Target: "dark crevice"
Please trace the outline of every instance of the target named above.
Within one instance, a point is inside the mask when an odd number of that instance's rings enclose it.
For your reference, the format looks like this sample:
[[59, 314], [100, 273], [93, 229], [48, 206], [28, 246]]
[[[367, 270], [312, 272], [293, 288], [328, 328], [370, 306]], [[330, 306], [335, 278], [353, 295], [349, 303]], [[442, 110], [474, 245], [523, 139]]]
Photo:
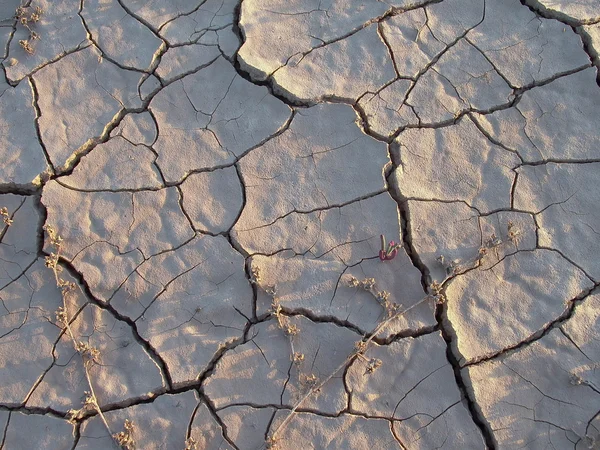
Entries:
[[333, 324], [341, 328], [347, 329], [356, 333], [359, 337], [367, 335], [368, 333], [349, 321], [340, 319], [334, 316], [324, 315], [318, 315], [304, 308], [288, 308], [282, 307], [281, 312], [282, 310], [283, 315], [291, 317], [301, 316], [315, 323], [324, 323]]
[[[207, 378], [212, 374], [217, 364], [227, 351], [231, 350], [247, 342], [246, 335], [244, 337], [221, 347], [213, 356], [207, 367], [196, 379], [184, 382], [172, 383], [172, 387], [161, 387], [156, 389], [141, 396], [129, 398], [118, 402], [107, 403], [102, 405], [102, 411], [107, 412], [126, 409], [132, 406], [152, 403], [158, 398], [164, 395], [176, 395], [194, 390], [199, 392], [201, 399], [208, 399], [202, 390], [202, 385]], [[78, 421], [80, 422], [97, 415], [97, 412], [92, 410], [83, 415]], [[60, 417], [64, 417], [66, 413], [54, 411]], [[214, 407], [211, 403], [207, 401], [207, 406], [214, 411]], [[249, 329], [253, 324], [247, 324], [246, 328]]]
[[438, 332], [440, 329], [438, 324], [434, 324], [436, 325], [424, 326], [415, 330], [408, 329], [391, 335], [384, 339], [377, 337], [372, 338], [374, 342], [380, 345], [388, 345], [406, 338], [417, 338]]
[[13, 412], [9, 412], [7, 418], [6, 423], [4, 427], [2, 435], [2, 439], [0, 442], [0, 450], [4, 449], [4, 445], [5, 443], [9, 425], [12, 413]]
[[552, 163], [559, 164], [587, 164], [600, 163], [600, 158], [593, 158], [571, 159], [549, 158], [543, 160], [523, 162], [519, 167], [526, 166], [538, 166]]
[[574, 29], [575, 33], [579, 35], [581, 39], [583, 44], [583, 48], [590, 58], [592, 62], [598, 69], [596, 81], [600, 88], [600, 48], [594, 48], [593, 38], [584, 27], [578, 27]]
[[491, 425], [484, 416], [476, 400], [471, 393], [468, 385], [463, 378], [459, 361], [453, 352], [453, 339], [456, 339], [455, 334], [447, 317], [447, 304], [440, 302], [436, 307], [436, 320], [441, 331], [443, 338], [446, 343], [446, 357], [452, 368], [454, 373], [455, 380], [462, 397], [466, 403], [467, 408], [473, 421], [478, 428], [484, 440], [487, 449], [494, 450], [499, 447], [494, 437]]
[[229, 436], [227, 432], [227, 427], [226, 425], [217, 413], [214, 405], [208, 396], [200, 389], [198, 391], [201, 398], [207, 406], [208, 410], [215, 421], [220, 427], [222, 431], [222, 437], [236, 450], [240, 450], [235, 443]]
[[41, 174], [42, 179], [42, 183], [46, 181], [49, 176], [53, 175], [55, 171], [54, 166], [44, 143], [42, 139], [42, 135], [39, 124], [39, 120], [42, 115], [41, 110], [39, 106], [39, 94], [37, 86], [32, 76], [28, 78], [32, 91], [32, 98], [33, 96], [32, 104], [35, 112], [35, 116], [34, 123], [38, 140], [43, 153], [47, 164], [50, 169], [50, 174], [44, 173]]
[[577, 19], [559, 11], [548, 8], [537, 0], [521, 0], [521, 4], [527, 7], [535, 14], [544, 18], [559, 21], [571, 27], [576, 27], [580, 25], [600, 23], [600, 11], [598, 11], [599, 16], [587, 19]]
[[46, 255], [44, 255], [43, 251], [45, 244], [45, 232], [43, 229], [44, 224], [46, 223], [47, 217], [47, 210], [41, 201], [42, 193], [40, 190], [33, 198], [33, 206], [38, 214], [38, 221], [36, 241], [37, 243], [37, 249], [38, 257], [42, 257]]
[[234, 246], [234, 244], [231, 232], [239, 220], [242, 215], [245, 208], [247, 204], [247, 196], [246, 185], [243, 178], [243, 175], [238, 163], [234, 164], [237, 177], [240, 184], [242, 197], [242, 203], [235, 217], [227, 231], [228, 235], [228, 239], [233, 247], [240, 251], [242, 246], [236, 241]]
[[291, 107], [305, 107], [312, 106], [308, 103], [297, 100], [295, 101], [274, 91], [272, 84], [268, 80], [262, 81], [253, 79], [249, 72], [242, 69], [239, 59], [239, 50], [244, 44], [246, 40], [242, 30], [239, 25], [241, 20], [241, 9], [243, 0], [240, 1], [234, 10], [233, 27], [232, 28], [237, 37], [239, 42], [241, 43], [239, 49], [235, 53], [233, 66], [239, 76], [255, 85], [266, 87], [271, 95], [277, 98], [284, 103]]
[[73, 445], [70, 450], [76, 450], [76, 449], [81, 438], [81, 424], [79, 423], [74, 424], [73, 433], [74, 440]]
[[245, 263], [245, 273], [246, 277], [250, 283], [252, 290], [253, 294], [252, 303], [252, 317], [254, 321], [258, 319], [257, 315], [257, 311], [258, 295], [259, 287], [254, 283], [249, 281], [253, 279], [252, 270], [252, 262], [250, 258], [246, 256]]
[[197, 414], [202, 404], [202, 402], [198, 402], [193, 411], [191, 415], [187, 426], [186, 433], [186, 439], [189, 439], [191, 436], [193, 424]]
[[4, 404], [0, 404], [0, 411], [18, 412], [27, 415], [48, 415], [48, 416], [62, 419], [66, 419], [66, 413], [61, 412], [53, 408], [49, 407], [31, 407], [19, 405]]
[[[429, 293], [429, 289], [432, 279], [429, 270], [420, 257], [413, 244], [413, 241], [408, 202], [402, 195], [395, 178], [392, 174], [388, 179], [388, 184], [390, 187], [389, 192], [391, 196], [397, 203], [400, 218], [401, 234], [404, 250], [410, 259], [414, 267], [418, 269], [421, 274], [421, 285], [425, 293]], [[395, 170], [399, 165], [399, 161], [395, 161], [394, 152], [390, 153]]]
[[551, 83], [559, 79], [581, 72], [590, 68], [593, 65], [590, 63], [571, 69], [556, 73], [548, 78], [541, 80], [534, 81], [513, 91], [516, 97], [520, 97], [524, 93], [530, 90], [538, 87], [542, 87]]

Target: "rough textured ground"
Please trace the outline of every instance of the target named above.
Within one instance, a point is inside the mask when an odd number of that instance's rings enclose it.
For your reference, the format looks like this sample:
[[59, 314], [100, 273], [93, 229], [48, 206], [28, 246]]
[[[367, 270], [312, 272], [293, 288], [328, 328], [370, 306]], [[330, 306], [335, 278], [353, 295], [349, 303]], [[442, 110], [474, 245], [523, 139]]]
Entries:
[[[111, 435], [119, 433], [124, 449], [260, 449], [600, 449], [600, 0], [63, 0], [0, 1], [0, 207], [6, 208], [0, 233], [0, 449], [108, 449], [118, 445]], [[393, 259], [380, 261], [380, 235], [399, 244]], [[48, 225], [64, 239], [52, 244]]]

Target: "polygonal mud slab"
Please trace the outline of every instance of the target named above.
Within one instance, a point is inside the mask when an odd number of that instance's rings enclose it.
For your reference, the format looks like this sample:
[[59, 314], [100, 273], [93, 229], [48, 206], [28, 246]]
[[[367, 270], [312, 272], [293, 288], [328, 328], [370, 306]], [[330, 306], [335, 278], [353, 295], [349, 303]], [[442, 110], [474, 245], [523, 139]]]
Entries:
[[453, 121], [468, 110], [468, 105], [458, 94], [455, 88], [447, 78], [435, 70], [430, 70], [420, 77], [414, 88], [410, 92], [406, 99], [405, 103], [412, 106], [411, 108], [418, 120], [414, 125], [422, 123], [430, 125], [434, 124], [449, 123]]
[[232, 406], [219, 410], [217, 414], [227, 428], [227, 435], [239, 450], [262, 448], [265, 444], [265, 437], [277, 409], [269, 407], [260, 408], [249, 406]]
[[243, 228], [246, 217], [236, 225], [232, 231], [233, 237], [250, 253], [274, 254], [285, 248], [297, 254], [318, 259], [340, 261], [349, 266], [359, 263], [362, 259], [375, 257], [381, 248], [381, 234], [389, 240], [401, 241], [397, 205], [387, 192], [371, 197], [345, 204], [344, 206], [319, 209], [313, 212], [291, 212], [269, 223], [246, 229]]
[[587, 23], [600, 22], [600, 5], [598, 0], [581, 0], [574, 2], [567, 0], [526, 0], [525, 3], [534, 9], [541, 12], [550, 17], [570, 23]]
[[[367, 418], [351, 414], [344, 414], [337, 417], [331, 417], [301, 412], [296, 413], [292, 421], [276, 435], [277, 448], [286, 449], [295, 449], [309, 442], [317, 448], [330, 450], [339, 449], [357, 450], [368, 448], [375, 442], [383, 448], [390, 449], [402, 449], [401, 440], [396, 438], [391, 428], [390, 421], [378, 418]], [[277, 429], [278, 425], [284, 420], [288, 413], [284, 411], [278, 411], [274, 418], [271, 430]]]
[[380, 136], [390, 136], [406, 125], [416, 125], [438, 123], [451, 120], [467, 110], [484, 110], [509, 103], [512, 98], [512, 90], [486, 58], [472, 45], [464, 40], [457, 40], [468, 31], [461, 22], [444, 21], [447, 27], [444, 31], [445, 38], [449, 40], [448, 46], [434, 36], [427, 23], [438, 20], [440, 14], [451, 14], [452, 5], [448, 6], [431, 5], [431, 12], [426, 16], [423, 10], [410, 11], [383, 22], [380, 31], [390, 45], [399, 79], [375, 93], [366, 93], [358, 102], [364, 111], [371, 130]]
[[467, 3], [461, 0], [446, 0], [439, 3], [433, 3], [426, 6], [426, 10], [428, 19], [427, 24], [434, 38], [449, 46], [451, 46], [465, 35], [471, 30], [480, 25], [486, 16], [486, 12], [488, 7], [487, 1], [481, 0], [477, 0]]
[[476, 210], [461, 202], [415, 201], [411, 200], [406, 202], [406, 207], [409, 212], [410, 233], [413, 246], [423, 264], [428, 268], [430, 276], [439, 283], [452, 274], [453, 268], [458, 272], [465, 268], [470, 268], [476, 265], [476, 259], [479, 254], [483, 239], [480, 227], [479, 216]]
[[[205, 401], [201, 401], [197, 406], [193, 413], [188, 430], [189, 439], [193, 440], [197, 445], [198, 448], [205, 450], [233, 450], [234, 448], [229, 444], [231, 437], [230, 427], [222, 426], [221, 418], [215, 415], [208, 407]], [[225, 427], [227, 427], [227, 433], [225, 433]]]
[[221, 55], [217, 43], [207, 44], [198, 43], [169, 48], [161, 58], [155, 74], [163, 80], [169, 81], [193, 72], [209, 64]]
[[457, 125], [434, 129], [407, 129], [400, 134], [396, 141], [399, 147], [396, 151], [399, 164], [393, 175], [393, 179], [402, 196], [408, 199], [423, 200], [462, 201], [483, 213], [510, 206], [511, 188], [515, 174], [513, 170], [520, 161], [516, 155], [489, 141], [478, 129], [469, 117], [463, 117]]
[[586, 429], [586, 436], [577, 442], [576, 446], [576, 450], [580, 450], [592, 448], [600, 441], [600, 414], [596, 414], [594, 418], [588, 422]]
[[491, 138], [518, 153], [525, 162], [533, 162], [551, 160], [578, 160], [595, 159], [600, 141], [597, 131], [600, 126], [600, 94], [596, 84], [596, 69], [591, 68], [560, 78], [548, 84], [526, 91], [517, 105], [512, 108], [484, 115], [474, 114], [475, 120]]
[[[189, 12], [184, 12], [184, 8], [188, 9], [189, 6], [186, 2], [183, 9], [180, 5], [178, 8], [178, 15], [161, 26], [160, 33], [170, 44], [175, 45], [192, 42], [197, 42], [206, 37], [224, 30], [231, 26], [235, 20], [234, 16], [236, 7], [239, 6], [237, 0], [205, 0], [207, 1], [197, 2], [197, 6]], [[239, 43], [235, 37], [236, 45], [236, 51]]]
[[54, 277], [51, 270], [45, 267], [43, 259], [39, 259], [15, 280], [7, 283], [0, 290], [0, 356], [0, 403], [4, 405], [22, 405], [28, 398], [32, 390], [41, 378], [54, 362], [53, 349], [61, 331], [54, 323], [56, 310], [63, 304], [60, 292], [56, 287]]
[[[502, 105], [509, 104], [512, 99], [512, 90], [488, 61], [470, 44], [461, 40], [442, 55], [433, 67], [417, 80], [407, 97], [405, 103], [411, 106], [419, 120], [419, 124], [433, 124], [451, 121], [463, 113], [470, 110], [485, 110]], [[468, 70], [463, 69], [468, 66]]]
[[244, 202], [244, 193], [242, 183], [234, 166], [213, 171], [191, 174], [181, 185], [183, 208], [190, 218], [195, 229], [215, 234], [228, 230], [234, 225], [242, 210]]
[[391, 16], [388, 20], [382, 21], [378, 30], [380, 34], [390, 48], [394, 58], [393, 63], [399, 77], [413, 80], [420, 76], [420, 72], [432, 63], [433, 58], [446, 49], [446, 45], [434, 37], [431, 29], [427, 27], [428, 16], [425, 8], [419, 8], [397, 15]]
[[356, 125], [356, 115], [350, 106], [335, 104], [322, 104], [297, 112], [288, 128], [283, 133], [250, 152], [241, 159], [239, 166], [246, 192], [246, 205], [235, 229], [247, 230], [257, 226], [267, 225], [292, 212], [307, 212], [344, 204], [382, 191], [386, 185], [383, 176], [384, 168], [389, 162], [386, 146], [361, 132]]
[[141, 77], [139, 72], [122, 70], [107, 60], [99, 61], [100, 54], [92, 47], [87, 47], [41, 69], [33, 76], [39, 97], [38, 102], [41, 116], [39, 120], [40, 134], [53, 164], [58, 168], [67, 167], [74, 162], [73, 158], [85, 148], [85, 144], [100, 137], [122, 109], [127, 108], [140, 107], [141, 101], [137, 91], [137, 84]]
[[[140, 264], [154, 255], [178, 248], [192, 239], [196, 235], [179, 206], [180, 195], [175, 187], [154, 191], [124, 192], [117, 193], [107, 192], [88, 193], [72, 191], [52, 182], [47, 185], [42, 200], [48, 209], [48, 223], [55, 227], [64, 239], [62, 253], [85, 278], [92, 293], [101, 300], [107, 301]], [[226, 242], [227, 251], [232, 251]], [[160, 210], [154, 208], [164, 205]]]
[[[235, 252], [224, 237], [199, 236], [184, 245], [163, 252], [146, 260], [110, 254], [111, 246], [95, 245], [88, 261], [80, 266], [92, 291], [111, 304], [117, 311], [136, 323], [137, 331], [163, 359], [174, 382], [190, 381], [202, 372], [213, 356], [224, 344], [242, 336], [247, 319], [252, 315], [251, 303], [252, 293], [244, 272], [242, 256]], [[121, 266], [114, 267], [107, 280], [103, 273], [96, 273], [93, 269], [99, 265], [93, 258], [105, 258], [109, 265], [121, 262]]]
[[354, 34], [364, 26], [384, 15], [394, 7], [402, 7], [409, 3], [403, 0], [383, 3], [375, 0], [369, 0], [355, 7], [349, 14], [345, 2], [340, 0], [334, 0], [324, 6], [313, 0], [299, 0], [288, 2], [277, 0], [262, 1], [252, 0], [241, 3], [240, 20], [239, 25], [245, 41], [239, 53], [241, 67], [257, 79], [263, 80], [283, 65], [292, 57], [327, 44], [345, 40], [346, 36]]
[[[7, 77], [0, 85], [5, 166], [0, 177], [0, 207], [6, 206], [13, 225], [0, 231], [0, 309], [4, 347], [0, 372], [0, 448], [106, 448], [111, 438], [131, 418], [138, 448], [260, 449], [309, 387], [345, 364], [357, 341], [388, 318], [384, 298], [410, 311], [378, 331], [371, 347], [308, 399], [276, 437], [280, 448], [443, 448], [524, 447], [586, 448], [597, 444], [600, 425], [597, 292], [583, 272], [594, 278], [596, 241], [597, 79], [596, 28], [588, 2], [527, 0], [532, 9], [514, 0], [379, 1], [257, 0], [37, 2], [47, 10], [31, 28], [41, 35], [29, 57], [18, 42], [29, 33], [13, 16], [19, 2], [9, 0], [0, 7], [0, 55]], [[43, 243], [42, 221], [62, 233], [63, 277], [77, 276], [77, 297], [65, 299], [79, 340], [100, 347], [99, 364], [88, 369], [111, 428], [107, 431], [91, 407], [75, 427], [56, 417], [81, 406], [87, 389], [83, 363], [58, 325], [55, 312], [62, 303], [52, 275], [41, 259], [54, 248]], [[535, 396], [539, 392], [514, 374], [495, 392], [495, 377], [484, 370], [472, 385], [468, 371], [504, 363], [530, 348], [542, 358], [524, 357], [518, 363], [545, 380], [540, 399], [521, 395], [523, 385]], [[578, 402], [563, 396], [562, 373], [588, 397], [583, 408], [558, 403], [559, 421], [545, 402]], [[380, 234], [402, 244], [393, 260], [380, 261]], [[440, 282], [447, 304], [425, 295]], [[45, 442], [46, 426], [61, 435]], [[370, 293], [360, 286], [359, 280], [375, 285]], [[307, 103], [289, 107], [282, 98]]]
[[[174, 382], [178, 383], [195, 379], [205, 370], [215, 354], [227, 344], [242, 337], [248, 319], [252, 314], [252, 292], [244, 272], [242, 256], [233, 250], [224, 237], [200, 236], [175, 252], [167, 252], [150, 260], [149, 264], [143, 265], [135, 271], [145, 280], [145, 285], [135, 291], [132, 300], [114, 298], [117, 308], [127, 314], [134, 311], [130, 316], [135, 318], [140, 335], [148, 341], [165, 362]], [[128, 279], [121, 288], [125, 294], [129, 290]]]
[[457, 337], [456, 347], [464, 362], [489, 356], [515, 346], [548, 327], [550, 323], [566, 315], [573, 300], [585, 293], [593, 286], [592, 281], [582, 272], [557, 253], [549, 250], [540, 249], [532, 251], [522, 251], [508, 256], [489, 267], [472, 271], [453, 280], [446, 290], [448, 302], [448, 318]]
[[[220, 414], [224, 411], [229, 414], [230, 405], [250, 405], [258, 407], [272, 405], [279, 405], [291, 407], [300, 404], [301, 409], [307, 408], [329, 414], [338, 414], [347, 407], [347, 395], [343, 381], [343, 365], [353, 351], [355, 343], [361, 339], [361, 334], [331, 323], [317, 323], [300, 316], [281, 316], [281, 327], [275, 319], [252, 328], [249, 333], [249, 341], [227, 352], [217, 365], [214, 371], [205, 383], [205, 391], [214, 403]], [[313, 384], [328, 380], [319, 392], [304, 398]], [[288, 336], [285, 331], [288, 326], [294, 327], [296, 334]]]
[[83, 191], [104, 191], [158, 189], [165, 186], [161, 174], [156, 164], [157, 155], [150, 148], [143, 145], [135, 145], [121, 136], [116, 136], [106, 142], [95, 147], [92, 152], [83, 157], [70, 175], [60, 179], [59, 183], [63, 186]]
[[[80, 7], [79, 3], [67, 0], [37, 0], [26, 3], [30, 6], [25, 9], [25, 15], [28, 20], [27, 27], [19, 23], [15, 25], [16, 29], [8, 49], [9, 58], [16, 60], [4, 65], [7, 78], [12, 81], [18, 81], [31, 74], [37, 69], [54, 62], [74, 51], [89, 45], [84, 27], [78, 13]], [[36, 12], [36, 7], [40, 8], [42, 12], [37, 23], [31, 19], [31, 15]], [[27, 41], [34, 53], [28, 54], [19, 41]], [[15, 13], [15, 8], [2, 14], [2, 18]], [[31, 37], [31, 31], [35, 32], [39, 37], [35, 39]], [[26, 4], [20, 1], [21, 6]]]
[[65, 420], [48, 415], [34, 414], [26, 414], [19, 412], [11, 412], [8, 421], [8, 425], [5, 429], [4, 437], [2, 441], [3, 447], [9, 449], [68, 450], [73, 448], [75, 438], [73, 436], [73, 426]]
[[567, 164], [550, 163], [537, 166], [525, 166], [519, 169], [519, 176], [515, 192], [514, 207], [537, 214], [537, 223], [539, 227], [538, 240], [540, 246], [556, 249], [580, 267], [595, 280], [600, 280], [600, 263], [598, 259], [600, 224], [600, 212], [597, 206], [600, 195], [600, 163], [578, 164]]
[[9, 215], [8, 219], [13, 221], [9, 227], [4, 222], [0, 222], [0, 259], [2, 266], [0, 273], [0, 288], [6, 287], [24, 273], [34, 262], [37, 258], [38, 243], [37, 237], [40, 221], [40, 216], [35, 204], [35, 200], [32, 196], [27, 197], [9, 194], [0, 195], [0, 208], [6, 208]]
[[580, 38], [567, 26], [557, 21], [543, 19], [530, 11], [517, 0], [500, 0], [487, 3], [485, 20], [468, 35], [468, 39], [477, 47], [512, 86], [521, 87], [545, 80], [557, 75], [589, 64], [589, 59], [583, 50]]
[[[118, 403], [124, 399], [143, 396], [162, 387], [166, 384], [156, 360], [144, 347], [145, 343], [138, 343], [129, 323], [116, 319], [112, 314], [93, 305], [87, 304], [81, 312], [73, 308], [69, 308], [69, 317], [73, 318], [77, 314], [71, 325], [72, 332], [76, 340], [100, 351], [96, 361], [87, 370], [100, 406]], [[48, 406], [60, 411], [76, 410], [82, 408], [85, 392], [90, 390], [82, 359], [75, 350], [73, 341], [67, 334], [63, 334], [60, 340], [52, 350], [53, 364], [43, 375], [26, 403], [29, 406], [42, 408]], [[130, 371], [132, 366], [138, 369], [134, 372]], [[83, 295], [75, 291], [74, 295]]]
[[208, 66], [168, 86], [155, 96], [150, 104], [150, 109], [156, 118], [160, 136], [153, 147], [159, 155], [157, 162], [167, 180], [176, 182], [195, 170], [205, 169], [234, 162], [237, 157], [256, 145], [261, 143], [277, 132], [290, 116], [291, 112], [289, 107], [268, 93], [267, 89], [250, 83], [239, 76], [229, 62], [223, 58], [219, 58]]
[[278, 327], [276, 320], [258, 324], [249, 330], [249, 341], [230, 350], [220, 359], [212, 373], [204, 383], [204, 391], [218, 410], [231, 404], [282, 405], [282, 397], [292, 366], [292, 361], [290, 345], [284, 331]]
[[[213, 33], [216, 34], [216, 41], [222, 54], [231, 61], [233, 61], [235, 57], [240, 46], [240, 39], [236, 29], [232, 25], [216, 31]], [[215, 39], [209, 36], [207, 39]]]
[[508, 255], [520, 250], [533, 250], [536, 246], [536, 228], [533, 216], [528, 214], [509, 211], [496, 213], [486, 216], [479, 216], [477, 211], [462, 202], [408, 201], [407, 206], [409, 213], [410, 232], [412, 237], [412, 244], [420, 259], [427, 267], [432, 278], [440, 283], [449, 276], [464, 272], [478, 266], [489, 267]]
[[[205, 429], [213, 429], [212, 437], [206, 436], [203, 443], [207, 443], [222, 440], [215, 431], [215, 427], [214, 420], [203, 411], [198, 415], [198, 410], [203, 407], [193, 390], [184, 393], [175, 395], [166, 394], [158, 397], [150, 403], [130, 406], [126, 408], [104, 413], [113, 434], [123, 430], [125, 420], [129, 420], [133, 425], [131, 436], [135, 442], [135, 448], [152, 450], [165, 449], [185, 449], [186, 441], [190, 436], [190, 429], [194, 429], [192, 423], [200, 417], [208, 421], [204, 425]], [[81, 429], [81, 435], [75, 449], [80, 450], [100, 450], [112, 447], [112, 440], [100, 418], [96, 416], [85, 421]], [[206, 449], [218, 448], [206, 445]]]
[[[65, 258], [83, 257], [82, 251], [90, 252], [90, 245], [106, 243], [117, 247], [120, 255], [138, 251], [147, 257], [178, 246], [190, 240], [195, 234], [180, 207], [178, 190], [174, 187], [153, 191], [123, 192], [81, 192], [66, 188], [55, 182], [50, 182], [45, 187], [42, 203], [48, 208], [48, 218], [47, 223], [52, 225], [65, 240], [63, 247], [63, 254]], [[60, 180], [68, 181], [68, 177]], [[156, 208], [162, 204], [161, 210]]]
[[[405, 448], [483, 448], [483, 438], [472, 419], [466, 406], [462, 401], [461, 394], [455, 383], [454, 372], [446, 357], [446, 344], [440, 333], [435, 333], [417, 338], [405, 338], [384, 346], [374, 345], [364, 353], [365, 359], [356, 359], [346, 374], [346, 382], [351, 395], [350, 410], [372, 417], [382, 417], [393, 419], [394, 434]], [[368, 369], [369, 361], [374, 358], [382, 364], [371, 373]]]
[[116, 128], [111, 132], [111, 137], [121, 136], [134, 145], [142, 145], [151, 146], [155, 143], [158, 136], [158, 132], [157, 125], [154, 118], [148, 110], [141, 113], [132, 113], [125, 115]]
[[[467, 376], [472, 394], [492, 432], [499, 448], [516, 448], [525, 446], [529, 449], [560, 448], [571, 448], [593, 431], [588, 424], [597, 415], [600, 398], [598, 390], [584, 384], [578, 384], [578, 380], [572, 376], [582, 365], [588, 365], [589, 361], [566, 336], [556, 328], [541, 339], [501, 358], [463, 369], [462, 373]], [[596, 370], [595, 382], [599, 382]]]
[[[184, 40], [191, 40], [197, 35], [212, 29], [218, 29], [233, 22], [233, 11], [236, 4], [234, 0], [212, 0], [204, 1], [174, 0], [158, 3], [151, 1], [124, 0], [121, 4], [134, 16], [154, 30], [164, 33], [167, 40], [175, 39], [174, 43], [178, 42], [175, 36], [182, 36]], [[177, 33], [172, 36], [171, 32]]]
[[[276, 91], [289, 98], [303, 102], [313, 103], [330, 98], [339, 98], [355, 100], [367, 91], [376, 91], [394, 79], [395, 73], [387, 48], [378, 35], [377, 26], [374, 24], [342, 40], [336, 41], [326, 46], [320, 46], [309, 52], [291, 55], [284, 66], [274, 72], [272, 77]], [[311, 81], [313, 76], [320, 80], [317, 84]]]
[[[420, 302], [425, 296], [420, 283], [420, 275], [401, 248], [399, 254], [393, 261], [382, 262], [377, 258], [368, 259], [351, 268], [338, 261], [279, 255], [271, 257], [256, 256], [252, 258], [252, 267], [258, 267], [261, 274], [261, 286], [275, 286], [277, 300], [285, 311], [306, 312], [315, 316], [324, 318], [332, 316], [339, 321], [348, 323], [357, 328], [363, 333], [369, 333], [387, 318], [384, 308], [379, 304], [374, 295], [363, 290], [349, 285], [352, 276], [359, 280], [374, 278], [377, 290], [389, 292], [390, 301], [399, 304], [400, 311], [406, 309]], [[433, 301], [426, 301], [408, 313], [395, 319], [379, 333], [379, 337], [387, 337], [394, 334], [434, 326]], [[260, 291], [257, 301], [258, 312], [263, 313], [271, 310], [271, 297]]]
[[91, 0], [84, 3], [81, 15], [93, 41], [102, 52], [104, 56], [125, 68], [133, 68], [139, 70], [145, 70], [149, 68], [156, 52], [163, 42], [147, 27], [124, 10], [117, 1], [108, 3], [100, 0]]
[[40, 174], [51, 172], [45, 156], [45, 151], [39, 141], [35, 122], [37, 117], [36, 111], [32, 103], [34, 99], [34, 86], [25, 79], [13, 88], [7, 87], [0, 96], [0, 127], [3, 131], [0, 137], [0, 142], [2, 165], [0, 169], [0, 184], [22, 186], [40, 185]]
[[367, 92], [360, 99], [358, 103], [364, 115], [370, 131], [375, 136], [386, 139], [396, 131], [410, 124], [416, 125], [419, 121], [412, 107], [406, 103], [406, 97], [413, 85], [412, 81], [404, 79], [400, 79], [393, 82], [388, 85], [375, 94]]
[[352, 352], [357, 341], [361, 339], [361, 335], [349, 329], [333, 324], [313, 322], [301, 316], [287, 318], [285, 322], [296, 330], [297, 334], [290, 336], [290, 356], [294, 356], [294, 365], [290, 371], [290, 376], [285, 386], [282, 398], [284, 404], [297, 405], [306, 394], [312, 383], [311, 377], [319, 382], [333, 376], [322, 389], [302, 402], [300, 407], [313, 409], [326, 413], [336, 414], [343, 410], [347, 407], [348, 398], [343, 379], [343, 370], [336, 372], [344, 363]]

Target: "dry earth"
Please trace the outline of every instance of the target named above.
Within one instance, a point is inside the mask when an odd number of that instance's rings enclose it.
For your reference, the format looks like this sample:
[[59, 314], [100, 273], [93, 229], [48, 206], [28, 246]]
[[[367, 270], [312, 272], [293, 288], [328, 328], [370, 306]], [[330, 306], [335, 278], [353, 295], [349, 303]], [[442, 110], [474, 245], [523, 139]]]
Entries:
[[[0, 238], [0, 449], [108, 449], [120, 445], [141, 450], [292, 449], [600, 449], [600, 16], [600, 0], [29, 0], [0, 1], [0, 39], [3, 50], [0, 89], [0, 207], [6, 207]], [[380, 235], [399, 243], [394, 259], [380, 260]], [[50, 225], [64, 240], [52, 243]]]

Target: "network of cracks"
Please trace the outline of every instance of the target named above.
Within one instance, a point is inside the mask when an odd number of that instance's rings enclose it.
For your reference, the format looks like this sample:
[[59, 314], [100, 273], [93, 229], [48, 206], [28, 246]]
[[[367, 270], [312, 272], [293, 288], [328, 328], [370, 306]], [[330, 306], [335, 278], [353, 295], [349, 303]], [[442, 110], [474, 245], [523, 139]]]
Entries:
[[166, 0], [9, 0], [0, 5], [0, 41], [3, 46], [0, 103], [0, 449], [288, 449], [600, 449], [600, 163], [600, 2], [556, 0]]

